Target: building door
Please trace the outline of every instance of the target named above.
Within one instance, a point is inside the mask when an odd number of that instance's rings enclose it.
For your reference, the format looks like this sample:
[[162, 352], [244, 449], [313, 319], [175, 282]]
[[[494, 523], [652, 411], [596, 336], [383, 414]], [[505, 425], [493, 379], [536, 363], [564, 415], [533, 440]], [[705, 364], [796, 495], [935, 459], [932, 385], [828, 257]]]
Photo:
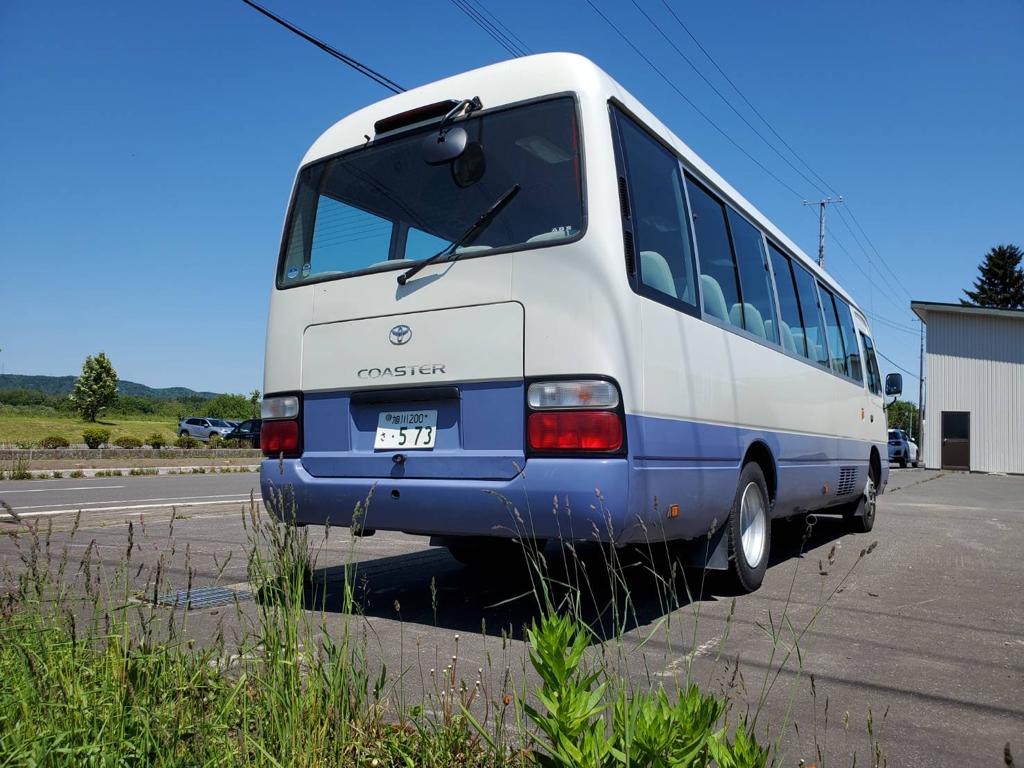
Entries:
[[941, 431], [942, 440], [941, 455], [941, 468], [946, 469], [970, 470], [970, 412], [944, 412], [941, 415]]

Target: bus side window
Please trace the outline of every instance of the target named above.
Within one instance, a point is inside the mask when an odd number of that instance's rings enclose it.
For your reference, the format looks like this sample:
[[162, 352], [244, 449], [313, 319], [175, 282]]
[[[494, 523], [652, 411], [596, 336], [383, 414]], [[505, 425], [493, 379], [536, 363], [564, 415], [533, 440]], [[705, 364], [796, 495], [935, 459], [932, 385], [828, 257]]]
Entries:
[[784, 350], [797, 354], [805, 358], [809, 357], [805, 340], [799, 302], [789, 259], [769, 243], [769, 250], [779, 301], [781, 342]]
[[864, 347], [865, 364], [867, 369], [868, 387], [871, 393], [878, 395], [882, 395], [882, 388], [881, 379], [871, 339], [866, 335], [861, 332], [861, 337]]
[[839, 316], [843, 339], [845, 344], [847, 356], [847, 365], [850, 376], [859, 382], [863, 381], [861, 358], [856, 333], [853, 322], [851, 309], [847, 302], [838, 296], [834, 296]]
[[830, 367], [828, 349], [818, 299], [815, 280], [809, 271], [794, 263], [792, 265], [798, 295], [800, 302], [803, 325], [802, 331], [808, 348], [809, 358], [826, 368]]
[[640, 280], [644, 293], [659, 301], [678, 306], [680, 302], [695, 313], [697, 304], [696, 270], [686, 212], [679, 159], [653, 139], [631, 119], [615, 111], [629, 180], [630, 201]]
[[687, 185], [697, 243], [697, 253], [700, 264], [704, 314], [724, 323], [744, 327], [740, 312], [733, 313], [732, 308], [740, 304], [740, 296], [737, 270], [730, 243], [723, 204], [688, 177]]
[[834, 371], [843, 375], [849, 375], [847, 354], [845, 348], [839, 318], [838, 308], [835, 302], [835, 295], [820, 283], [818, 285], [820, 300], [825, 320], [829, 350], [831, 354], [831, 365]]
[[739, 274], [742, 293], [742, 304], [731, 307], [730, 314], [742, 314], [743, 326], [752, 334], [773, 342], [779, 343], [776, 327], [774, 300], [761, 232], [735, 211], [729, 207], [728, 216]]

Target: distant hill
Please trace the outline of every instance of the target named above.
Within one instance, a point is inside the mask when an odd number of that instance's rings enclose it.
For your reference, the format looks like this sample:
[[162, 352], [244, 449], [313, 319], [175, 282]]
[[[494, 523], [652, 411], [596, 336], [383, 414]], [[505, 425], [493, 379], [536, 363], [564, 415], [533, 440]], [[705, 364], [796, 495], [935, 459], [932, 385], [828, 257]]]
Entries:
[[[66, 395], [71, 393], [77, 376], [54, 376], [34, 375], [0, 374], [0, 390], [28, 390], [41, 392], [50, 395]], [[118, 393], [127, 396], [136, 396], [163, 399], [175, 399], [194, 398], [211, 399], [218, 393], [200, 392], [184, 387], [153, 388], [132, 381], [118, 380]]]

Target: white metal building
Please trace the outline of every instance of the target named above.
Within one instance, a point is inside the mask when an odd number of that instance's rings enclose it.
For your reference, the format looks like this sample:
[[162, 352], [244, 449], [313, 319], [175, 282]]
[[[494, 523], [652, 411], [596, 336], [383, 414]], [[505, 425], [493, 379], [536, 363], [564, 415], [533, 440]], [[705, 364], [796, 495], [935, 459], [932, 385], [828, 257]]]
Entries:
[[922, 452], [926, 466], [987, 472], [1024, 473], [1024, 310], [1008, 310], [926, 302], [913, 302], [911, 308], [927, 326], [926, 366], [927, 374]]

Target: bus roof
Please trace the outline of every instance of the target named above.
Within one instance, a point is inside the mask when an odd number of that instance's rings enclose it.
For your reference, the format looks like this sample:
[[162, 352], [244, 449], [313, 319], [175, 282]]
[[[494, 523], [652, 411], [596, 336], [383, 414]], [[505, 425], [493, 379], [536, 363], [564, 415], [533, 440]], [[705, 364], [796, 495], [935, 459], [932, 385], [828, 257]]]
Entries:
[[374, 124], [380, 119], [446, 100], [479, 96], [487, 109], [558, 93], [575, 92], [582, 99], [592, 99], [606, 102], [613, 99], [674, 149], [693, 170], [799, 259], [801, 263], [846, 299], [867, 324], [861, 309], [849, 294], [824, 270], [640, 102], [596, 64], [580, 54], [558, 52], [532, 55], [500, 62], [429, 83], [371, 104], [347, 116], [326, 130], [314, 143], [303, 158], [303, 165], [369, 142], [374, 134]]

